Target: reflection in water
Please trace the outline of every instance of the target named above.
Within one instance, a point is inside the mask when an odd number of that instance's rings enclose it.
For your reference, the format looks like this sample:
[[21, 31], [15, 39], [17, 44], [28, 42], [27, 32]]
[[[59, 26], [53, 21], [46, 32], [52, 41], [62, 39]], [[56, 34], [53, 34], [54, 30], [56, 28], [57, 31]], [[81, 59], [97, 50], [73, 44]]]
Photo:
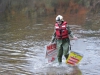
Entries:
[[[65, 65], [63, 66], [58, 67], [60, 66], [50, 66], [42, 70], [42, 72], [39, 72], [35, 74], [42, 75], [40, 74], [47, 75], [82, 75], [82, 74], [79, 68], [76, 66], [71, 67], [70, 65], [69, 67]], [[45, 73], [44, 74], [44, 72], [45, 72]]]

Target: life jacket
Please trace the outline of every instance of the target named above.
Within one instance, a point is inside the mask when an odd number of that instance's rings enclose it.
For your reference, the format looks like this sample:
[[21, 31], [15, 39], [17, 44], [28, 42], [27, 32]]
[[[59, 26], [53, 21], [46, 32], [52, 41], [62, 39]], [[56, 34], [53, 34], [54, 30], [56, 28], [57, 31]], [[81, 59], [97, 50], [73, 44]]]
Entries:
[[55, 25], [55, 28], [56, 32], [55, 30], [56, 34], [56, 38], [59, 39], [63, 39], [68, 38], [68, 30], [66, 29], [67, 25], [67, 22], [64, 21], [62, 24], [62, 25], [59, 26], [57, 22]]

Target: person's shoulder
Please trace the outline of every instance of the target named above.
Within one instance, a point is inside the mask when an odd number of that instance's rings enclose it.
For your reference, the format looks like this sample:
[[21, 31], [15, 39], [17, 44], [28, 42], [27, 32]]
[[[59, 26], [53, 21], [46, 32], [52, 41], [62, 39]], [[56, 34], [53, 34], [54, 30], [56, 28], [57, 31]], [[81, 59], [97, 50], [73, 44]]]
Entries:
[[55, 22], [55, 25], [57, 25], [57, 22]]
[[68, 24], [67, 21], [62, 22], [65, 24]]

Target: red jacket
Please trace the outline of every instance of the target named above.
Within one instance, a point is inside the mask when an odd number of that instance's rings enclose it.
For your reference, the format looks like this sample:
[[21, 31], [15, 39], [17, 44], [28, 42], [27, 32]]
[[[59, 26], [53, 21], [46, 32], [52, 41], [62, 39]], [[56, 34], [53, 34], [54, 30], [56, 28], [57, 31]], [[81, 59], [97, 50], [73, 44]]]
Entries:
[[58, 23], [55, 24], [56, 36], [57, 39], [63, 39], [68, 38], [68, 30], [66, 29], [67, 25], [67, 22], [63, 22], [62, 25], [59, 26]]

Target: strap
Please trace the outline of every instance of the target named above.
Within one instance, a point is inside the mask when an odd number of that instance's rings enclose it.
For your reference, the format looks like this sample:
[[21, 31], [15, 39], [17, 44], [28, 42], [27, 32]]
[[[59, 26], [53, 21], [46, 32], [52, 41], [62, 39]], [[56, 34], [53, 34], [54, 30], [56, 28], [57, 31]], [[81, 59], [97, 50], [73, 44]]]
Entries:
[[71, 44], [69, 44], [69, 50], [71, 50]]

